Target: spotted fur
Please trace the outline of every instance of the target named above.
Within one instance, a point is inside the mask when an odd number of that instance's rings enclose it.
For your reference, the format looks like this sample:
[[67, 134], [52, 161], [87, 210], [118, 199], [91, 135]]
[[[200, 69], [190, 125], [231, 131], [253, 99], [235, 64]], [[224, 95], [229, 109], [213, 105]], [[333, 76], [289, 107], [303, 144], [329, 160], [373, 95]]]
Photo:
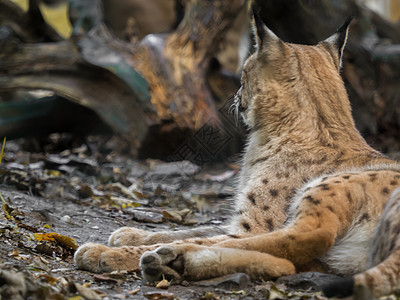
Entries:
[[270, 279], [300, 271], [315, 270], [346, 276], [345, 280], [326, 288], [328, 295], [342, 286], [346, 286], [345, 293], [350, 293], [361, 286], [369, 289], [375, 297], [400, 291], [400, 217], [400, 164], [387, 158], [367, 145], [354, 126], [349, 100], [342, 80], [339, 74], [343, 49], [347, 38], [349, 21], [332, 36], [314, 46], [308, 46], [285, 43], [269, 30], [255, 14], [255, 28], [257, 39], [257, 50], [245, 63], [242, 76], [242, 85], [236, 96], [233, 110], [241, 114], [250, 131], [235, 198], [235, 214], [227, 227], [201, 228], [185, 231], [152, 233], [133, 228], [123, 228], [112, 234], [109, 241], [110, 247], [88, 243], [80, 247], [74, 257], [78, 267], [95, 272], [140, 268], [148, 281], [158, 281], [162, 275], [175, 280], [199, 280], [236, 272], [246, 272], [254, 279]]

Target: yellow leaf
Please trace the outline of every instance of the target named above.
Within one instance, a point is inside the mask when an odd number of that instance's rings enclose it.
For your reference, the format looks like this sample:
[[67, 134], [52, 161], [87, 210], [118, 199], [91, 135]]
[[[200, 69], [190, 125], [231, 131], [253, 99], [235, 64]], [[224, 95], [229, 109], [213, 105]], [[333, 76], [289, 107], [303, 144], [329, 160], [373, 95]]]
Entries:
[[54, 170], [46, 170], [45, 173], [50, 176], [57, 177], [59, 177], [61, 175], [60, 171]]
[[82, 296], [78, 295], [77, 296], [69, 297], [68, 300], [83, 300], [84, 298]]
[[49, 283], [53, 285], [56, 283], [57, 283], [58, 279], [52, 276], [46, 274], [42, 274], [38, 276], [43, 279]]
[[65, 247], [76, 250], [78, 247], [78, 245], [76, 241], [72, 238], [67, 236], [60, 235], [56, 234], [58, 235], [55, 237], [60, 244], [61, 244]]
[[50, 241], [54, 242], [55, 241], [54, 236], [57, 233], [34, 233], [33, 235], [36, 240], [39, 241]]
[[18, 256], [20, 254], [18, 250], [17, 251], [16, 249], [8, 253], [8, 256]]
[[159, 281], [156, 286], [156, 288], [162, 289], [166, 289], [170, 286], [170, 282], [169, 284], [168, 280], [165, 279], [163, 275], [163, 280]]
[[15, 220], [14, 219], [14, 217], [10, 214], [13, 210], [12, 206], [11, 208], [7, 203], [6, 204], [3, 198], [2, 201], [3, 199], [3, 203], [1, 208], [6, 218], [7, 219], [11, 221]]
[[45, 223], [44, 228], [50, 229], [52, 227], [48, 224], [46, 224]]
[[58, 234], [54, 232], [50, 233], [34, 233], [34, 238], [39, 241], [45, 241], [56, 242], [56, 241], [62, 246], [66, 248], [68, 248], [76, 250], [78, 246], [77, 242], [72, 238]]
[[2, 160], [2, 159], [4, 155], [4, 149], [5, 147], [6, 139], [4, 136], [4, 138], [0, 154], [0, 165]]

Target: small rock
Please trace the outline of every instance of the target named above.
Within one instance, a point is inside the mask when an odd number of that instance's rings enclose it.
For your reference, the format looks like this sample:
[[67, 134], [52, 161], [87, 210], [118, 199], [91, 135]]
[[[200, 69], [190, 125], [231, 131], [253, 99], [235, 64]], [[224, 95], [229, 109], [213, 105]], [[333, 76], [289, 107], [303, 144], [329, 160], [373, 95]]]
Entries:
[[189, 286], [189, 282], [185, 280], [184, 279], [181, 283], [181, 285], [185, 287]]
[[82, 183], [78, 189], [78, 194], [81, 199], [85, 199], [93, 196], [94, 194], [91, 187], [88, 185], [83, 183], [83, 185]]
[[234, 274], [228, 275], [207, 280], [199, 281], [194, 283], [195, 285], [204, 286], [209, 286], [221, 288], [229, 290], [245, 289], [244, 288], [248, 287], [251, 281], [249, 276], [247, 274], [243, 273], [236, 273]]
[[305, 290], [310, 289], [313, 291], [317, 291], [321, 290], [321, 287], [333, 281], [342, 278], [335, 275], [316, 272], [306, 272], [304, 273], [294, 274], [292, 275], [281, 277], [276, 280], [276, 283], [282, 283], [291, 288], [296, 289], [300, 289]]
[[161, 176], [188, 176], [193, 175], [200, 171], [200, 167], [188, 161], [182, 161], [166, 163], [157, 161], [152, 159], [151, 164], [152, 171], [147, 174], [147, 177], [156, 176], [154, 177]]
[[63, 215], [65, 216], [61, 217], [61, 221], [65, 222], [70, 224], [71, 222], [71, 217], [67, 215]]
[[136, 221], [150, 223], [161, 223], [164, 221], [164, 217], [162, 214], [153, 212], [143, 211], [136, 210], [130, 209], [128, 210], [127, 208], [126, 212], [133, 215], [132, 218]]

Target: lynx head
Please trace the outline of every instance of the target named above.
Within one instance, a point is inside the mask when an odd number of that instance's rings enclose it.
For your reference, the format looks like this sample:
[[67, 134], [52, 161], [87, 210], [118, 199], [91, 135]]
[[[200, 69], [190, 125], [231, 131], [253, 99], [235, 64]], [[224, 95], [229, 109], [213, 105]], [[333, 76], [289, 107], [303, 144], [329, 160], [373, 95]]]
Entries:
[[337, 122], [352, 122], [351, 111], [346, 91], [342, 80], [339, 74], [343, 51], [347, 38], [351, 17], [346, 22], [334, 35], [314, 46], [299, 45], [284, 42], [268, 29], [257, 13], [254, 13], [254, 28], [257, 41], [255, 53], [247, 59], [244, 65], [241, 80], [241, 86], [236, 95], [233, 106], [238, 114], [240, 112], [246, 124], [253, 130], [261, 129], [269, 131], [277, 128], [299, 126], [311, 126], [315, 128], [321, 128], [328, 127]]

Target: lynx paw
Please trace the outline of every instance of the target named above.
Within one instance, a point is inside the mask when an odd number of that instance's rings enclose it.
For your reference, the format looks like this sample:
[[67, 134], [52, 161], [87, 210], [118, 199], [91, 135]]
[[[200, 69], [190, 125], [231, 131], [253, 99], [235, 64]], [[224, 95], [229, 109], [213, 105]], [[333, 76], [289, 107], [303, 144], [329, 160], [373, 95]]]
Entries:
[[140, 268], [142, 269], [143, 275], [146, 280], [150, 282], [161, 280], [163, 275], [169, 280], [173, 280], [177, 283], [183, 280], [184, 264], [184, 257], [179, 248], [174, 247], [170, 246], [162, 246], [153, 251], [150, 251], [143, 254], [140, 260]]
[[146, 231], [132, 227], [122, 227], [112, 233], [108, 241], [109, 245], [114, 247], [123, 246], [139, 246], [144, 244], [145, 239], [148, 234]]
[[79, 269], [81, 269], [96, 273], [102, 273], [107, 272], [127, 270], [127, 271], [138, 270], [139, 260], [140, 256], [144, 251], [140, 248], [132, 248], [128, 247], [112, 248], [103, 245], [92, 243], [87, 243], [78, 248], [74, 256], [75, 263]]

